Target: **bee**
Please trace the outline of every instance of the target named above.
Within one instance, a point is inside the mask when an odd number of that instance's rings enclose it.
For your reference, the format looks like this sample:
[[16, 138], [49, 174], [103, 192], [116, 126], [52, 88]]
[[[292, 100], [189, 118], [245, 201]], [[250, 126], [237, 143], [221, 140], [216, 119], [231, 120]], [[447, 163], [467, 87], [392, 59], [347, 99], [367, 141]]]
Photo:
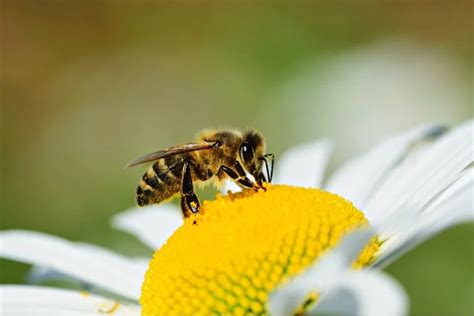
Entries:
[[204, 183], [213, 182], [218, 185], [229, 178], [242, 188], [264, 189], [263, 182], [272, 182], [273, 172], [274, 154], [265, 154], [265, 143], [263, 135], [255, 130], [249, 130], [243, 133], [239, 131], [220, 129], [214, 130], [204, 130], [199, 133], [195, 142], [178, 145], [154, 152], [136, 159], [129, 163], [126, 168], [146, 163], [153, 162], [142, 178], [136, 190], [136, 201], [139, 206], [161, 203], [179, 193], [181, 197], [181, 208], [185, 217], [199, 212], [200, 208], [199, 200], [194, 192], [193, 183]]

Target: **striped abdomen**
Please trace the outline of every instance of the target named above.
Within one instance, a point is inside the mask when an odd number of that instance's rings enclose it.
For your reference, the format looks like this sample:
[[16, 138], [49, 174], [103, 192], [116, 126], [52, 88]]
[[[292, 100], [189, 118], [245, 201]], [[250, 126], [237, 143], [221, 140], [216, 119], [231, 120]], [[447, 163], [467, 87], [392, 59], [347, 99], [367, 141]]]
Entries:
[[142, 206], [150, 204], [159, 203], [170, 198], [177, 193], [180, 192], [181, 184], [181, 174], [184, 163], [184, 157], [171, 156], [165, 159], [161, 159], [155, 162], [147, 171], [143, 176], [136, 191], [136, 199], [139, 206]]
[[156, 204], [168, 199], [181, 191], [182, 171], [185, 162], [189, 162], [193, 181], [206, 181], [214, 175], [215, 171], [209, 166], [208, 159], [201, 157], [196, 153], [187, 153], [176, 155], [157, 160], [147, 171], [142, 178], [136, 192], [136, 198], [138, 205], [142, 206], [150, 204]]

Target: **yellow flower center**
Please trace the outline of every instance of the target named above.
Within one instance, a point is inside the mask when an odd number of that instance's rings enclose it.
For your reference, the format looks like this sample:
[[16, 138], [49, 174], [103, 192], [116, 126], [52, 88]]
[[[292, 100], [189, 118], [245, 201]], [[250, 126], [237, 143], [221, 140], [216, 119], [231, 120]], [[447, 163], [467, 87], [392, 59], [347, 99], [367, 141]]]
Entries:
[[[350, 202], [336, 195], [316, 189], [308, 189], [281, 185], [275, 186], [268, 185], [266, 192], [255, 192], [250, 190], [204, 202], [200, 214], [187, 219], [160, 250], [155, 253], [145, 277], [141, 294], [142, 315], [236, 315], [267, 314], [269, 293], [282, 282], [302, 271], [320, 257], [326, 250], [335, 246], [344, 234], [356, 228], [368, 225], [363, 213], [355, 208]], [[378, 242], [374, 238], [361, 253], [354, 265], [358, 267], [368, 264], [378, 249]]]

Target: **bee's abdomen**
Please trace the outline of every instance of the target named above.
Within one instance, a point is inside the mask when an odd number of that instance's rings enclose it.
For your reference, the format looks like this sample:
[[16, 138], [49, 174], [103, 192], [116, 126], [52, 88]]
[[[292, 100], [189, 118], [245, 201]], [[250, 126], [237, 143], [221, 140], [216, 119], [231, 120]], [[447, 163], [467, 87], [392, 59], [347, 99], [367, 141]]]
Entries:
[[143, 176], [136, 191], [136, 196], [137, 204], [140, 206], [159, 203], [171, 197], [180, 191], [180, 180], [179, 174], [174, 170], [179, 170], [179, 166], [176, 165], [171, 169], [166, 165], [164, 160], [159, 160], [152, 165]]

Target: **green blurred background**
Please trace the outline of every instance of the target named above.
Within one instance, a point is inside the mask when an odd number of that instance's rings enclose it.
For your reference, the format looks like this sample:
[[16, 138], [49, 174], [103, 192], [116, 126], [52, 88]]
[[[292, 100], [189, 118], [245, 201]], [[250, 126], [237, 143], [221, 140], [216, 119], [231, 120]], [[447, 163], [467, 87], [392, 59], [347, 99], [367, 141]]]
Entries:
[[[472, 2], [441, 1], [355, 1], [279, 4], [221, 3], [109, 1], [2, 1], [0, 34], [2, 51], [1, 90], [2, 119], [1, 228], [32, 229], [105, 246], [127, 255], [148, 256], [152, 253], [134, 238], [109, 228], [110, 216], [134, 205], [134, 190], [143, 169], [123, 170], [123, 166], [138, 155], [170, 145], [191, 140], [194, 134], [204, 127], [256, 127], [266, 135], [269, 149], [277, 154], [296, 143], [321, 137], [332, 137], [337, 145], [328, 173], [345, 159], [392, 135], [425, 122], [438, 121], [454, 125], [472, 117], [473, 50], [472, 43]], [[413, 315], [467, 315], [473, 313], [474, 288], [473, 257], [474, 224], [466, 224], [449, 230], [410, 252], [387, 269], [409, 292]], [[23, 283], [29, 266], [2, 259], [0, 278], [1, 283]]]

